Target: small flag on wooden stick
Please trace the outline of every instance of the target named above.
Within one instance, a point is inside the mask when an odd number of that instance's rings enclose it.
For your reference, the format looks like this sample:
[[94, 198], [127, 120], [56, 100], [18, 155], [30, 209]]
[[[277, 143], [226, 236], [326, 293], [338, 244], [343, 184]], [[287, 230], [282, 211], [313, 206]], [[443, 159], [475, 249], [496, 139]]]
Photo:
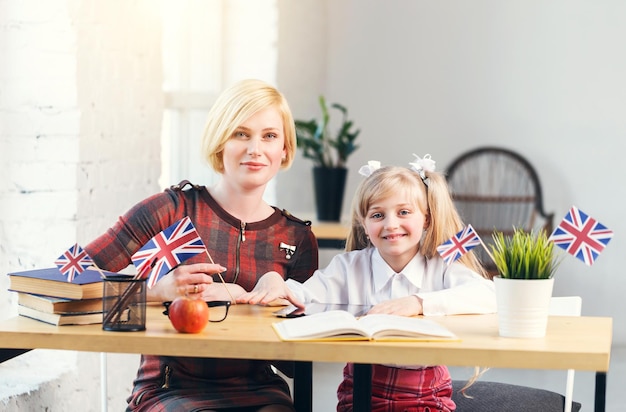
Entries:
[[437, 250], [445, 262], [449, 265], [473, 248], [482, 243], [477, 233], [471, 225], [468, 225], [450, 239], [437, 247]]
[[88, 268], [95, 265], [92, 259], [82, 247], [77, 244], [74, 244], [61, 255], [57, 259], [54, 263], [59, 269], [62, 274], [66, 277], [68, 282], [72, 282], [74, 278], [83, 272]]
[[554, 230], [549, 239], [555, 243], [555, 245], [563, 249], [589, 266], [593, 264], [595, 260], [607, 245], [613, 236], [613, 231], [603, 225], [595, 219], [583, 212], [579, 210], [576, 206], [572, 206], [561, 222]]

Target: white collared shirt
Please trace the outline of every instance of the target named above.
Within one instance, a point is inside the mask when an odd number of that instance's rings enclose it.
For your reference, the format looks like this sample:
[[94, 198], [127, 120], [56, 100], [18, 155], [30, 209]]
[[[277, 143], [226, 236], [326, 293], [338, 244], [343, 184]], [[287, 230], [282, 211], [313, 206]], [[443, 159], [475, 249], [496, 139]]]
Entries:
[[457, 262], [447, 265], [439, 255], [428, 260], [418, 252], [400, 273], [396, 273], [383, 259], [376, 248], [370, 248], [339, 254], [333, 258], [326, 268], [317, 270], [304, 284], [288, 279], [287, 285], [303, 303], [315, 302], [372, 305], [392, 299], [415, 295], [422, 299], [423, 314], [427, 316], [444, 315], [496, 313], [495, 289], [492, 281], [484, 278], [465, 266]]

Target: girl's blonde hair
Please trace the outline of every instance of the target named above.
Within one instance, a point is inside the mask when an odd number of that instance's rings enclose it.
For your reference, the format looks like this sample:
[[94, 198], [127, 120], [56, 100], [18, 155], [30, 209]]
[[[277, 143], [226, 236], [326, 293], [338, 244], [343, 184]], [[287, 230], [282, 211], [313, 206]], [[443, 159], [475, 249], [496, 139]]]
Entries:
[[265, 82], [254, 79], [247, 79], [239, 82], [222, 92], [209, 112], [207, 121], [202, 139], [202, 152], [205, 159], [214, 170], [219, 173], [224, 173], [223, 153], [224, 145], [231, 137], [237, 128], [258, 111], [271, 107], [275, 107], [281, 115], [284, 127], [285, 147], [286, 155], [281, 164], [282, 170], [290, 167], [294, 158], [296, 149], [296, 137], [295, 126], [292, 114], [286, 99], [276, 88]]
[[[418, 173], [408, 168], [395, 166], [388, 166], [376, 170], [361, 182], [353, 199], [352, 208], [351, 229], [346, 240], [346, 251], [362, 249], [371, 246], [364, 229], [364, 223], [370, 205], [399, 192], [406, 194], [409, 199], [414, 199], [415, 204], [426, 217], [427, 227], [420, 244], [420, 252], [427, 258], [431, 258], [437, 255], [437, 247], [449, 239], [463, 228], [463, 223], [453, 203], [445, 177], [441, 174], [436, 172], [426, 172], [424, 181]], [[457, 260], [486, 278], [486, 272], [474, 254], [470, 251]], [[428, 186], [423, 182], [428, 180]]]

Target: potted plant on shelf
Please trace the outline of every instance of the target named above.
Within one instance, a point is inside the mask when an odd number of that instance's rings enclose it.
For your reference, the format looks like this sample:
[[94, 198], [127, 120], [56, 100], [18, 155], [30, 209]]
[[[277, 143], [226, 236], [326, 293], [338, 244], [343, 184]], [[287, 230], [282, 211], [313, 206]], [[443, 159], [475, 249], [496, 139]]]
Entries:
[[504, 236], [502, 232], [494, 232], [493, 237], [494, 243], [490, 245], [493, 259], [499, 274], [494, 278], [498, 310], [499, 336], [512, 337], [543, 337], [546, 332], [548, 314], [554, 281], [553, 276], [562, 259], [554, 257], [554, 244], [543, 230], [527, 232], [517, 227], [512, 236]]
[[314, 119], [307, 121], [295, 120], [297, 140], [297, 145], [302, 151], [304, 157], [310, 159], [314, 162], [313, 175], [317, 217], [319, 221], [340, 221], [347, 173], [346, 163], [348, 158], [358, 147], [355, 142], [361, 130], [353, 130], [353, 122], [348, 119], [348, 111], [344, 106], [335, 103], [330, 106], [340, 111], [343, 116], [342, 121], [336, 134], [331, 133], [330, 126], [330, 114], [324, 96], [319, 96], [319, 104], [322, 114], [321, 119]]

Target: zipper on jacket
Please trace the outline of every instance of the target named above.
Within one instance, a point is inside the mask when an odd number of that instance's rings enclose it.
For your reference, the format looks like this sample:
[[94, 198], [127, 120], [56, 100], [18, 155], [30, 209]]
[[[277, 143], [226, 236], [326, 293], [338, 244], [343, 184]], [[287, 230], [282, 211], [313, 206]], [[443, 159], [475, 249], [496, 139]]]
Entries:
[[[171, 368], [167, 365], [165, 365], [164, 372], [164, 382], [162, 386], [160, 387], [163, 389], [169, 389], [171, 370]], [[143, 398], [143, 397], [147, 392], [147, 390], [144, 390], [138, 395], [134, 401], [134, 403], [136, 406], [140, 404]]]
[[237, 280], [240, 272], [240, 251], [241, 243], [246, 240], [245, 239], [245, 233], [246, 223], [242, 221], [240, 223], [240, 234], [237, 240], [236, 249], [236, 261], [235, 274], [232, 283], [236, 283]]
[[170, 384], [169, 380], [170, 382], [171, 369], [168, 364], [165, 366], [164, 375], [164, 384], [162, 385], [162, 389], [168, 389]]
[[135, 406], [138, 406], [140, 403], [144, 395], [147, 391], [142, 391], [137, 397], [134, 402]]

